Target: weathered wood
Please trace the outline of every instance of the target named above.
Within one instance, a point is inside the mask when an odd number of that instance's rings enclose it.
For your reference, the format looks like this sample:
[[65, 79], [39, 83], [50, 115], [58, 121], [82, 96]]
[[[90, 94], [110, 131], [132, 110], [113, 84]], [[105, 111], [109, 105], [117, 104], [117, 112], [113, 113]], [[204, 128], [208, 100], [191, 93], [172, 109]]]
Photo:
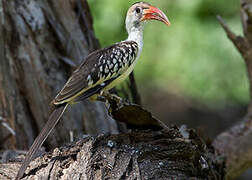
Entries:
[[[88, 53], [99, 47], [98, 41], [94, 36], [89, 8], [85, 0], [69, 0], [60, 2], [57, 0], [29, 0], [25, 1], [13, 0], [4, 0], [0, 2], [3, 9], [0, 18], [5, 22], [0, 24], [2, 31], [0, 46], [4, 43], [4, 53], [1, 49], [1, 56], [5, 56], [0, 60], [0, 116], [6, 119], [8, 123], [15, 131], [17, 135], [16, 137], [12, 136], [6, 129], [0, 126], [0, 140], [7, 139], [2, 148], [7, 149], [27, 149], [44, 125], [50, 114], [50, 108], [49, 103], [65, 83], [70, 73], [75, 65], [79, 64]], [[49, 139], [46, 143], [48, 147], [54, 147], [69, 141], [71, 131], [75, 138], [82, 137], [84, 132], [93, 134], [111, 132], [117, 132], [117, 128], [115, 122], [108, 116], [104, 104], [97, 102], [85, 102], [77, 104], [71, 108], [64, 114], [63, 119], [49, 137]], [[85, 128], [92, 126], [92, 130]]]
[[217, 136], [213, 144], [216, 149], [226, 158], [226, 165], [227, 169], [226, 178], [229, 179], [234, 179], [236, 178], [252, 165], [252, 145], [251, 141], [252, 135], [252, 22], [252, 0], [240, 0], [241, 6], [241, 18], [243, 29], [244, 36], [238, 36], [234, 33], [230, 29], [221, 17], [217, 17], [219, 21], [226, 33], [228, 37], [233, 43], [242, 56], [246, 65], [247, 72], [250, 86], [250, 104], [248, 108], [248, 112], [241, 122], [233, 127]]
[[[176, 127], [170, 127], [165, 131], [135, 131], [130, 133], [115, 135], [101, 135], [97, 137], [89, 137], [74, 144], [70, 144], [63, 147], [54, 149], [54, 151], [34, 160], [26, 172], [24, 179], [104, 179], [162, 179], [223, 179], [224, 167], [219, 165], [222, 164], [217, 161], [217, 157], [212, 148], [207, 146], [192, 130], [180, 132]], [[13, 162], [6, 164], [0, 164], [0, 179], [13, 179], [21, 163]]]

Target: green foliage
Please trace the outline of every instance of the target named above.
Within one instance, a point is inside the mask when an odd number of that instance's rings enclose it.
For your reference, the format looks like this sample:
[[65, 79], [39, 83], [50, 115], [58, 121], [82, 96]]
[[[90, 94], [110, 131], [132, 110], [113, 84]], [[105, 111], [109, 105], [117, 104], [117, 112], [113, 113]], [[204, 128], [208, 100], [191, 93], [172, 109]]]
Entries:
[[223, 15], [227, 17], [232, 17], [237, 16], [238, 11], [239, 13], [240, 4], [239, 6], [239, 1], [235, 0], [223, 1], [218, 1], [214, 2], [213, 0], [203, 0], [205, 1], [200, 1], [200, 2], [195, 12], [197, 16], [205, 18], [207, 17], [211, 17], [217, 14], [219, 14]]
[[[158, 22], [153, 22], [146, 25], [145, 34], [145, 42], [144, 49], [136, 69], [136, 75], [137, 81], [140, 87], [146, 87], [140, 90], [148, 94], [153, 92], [147, 92], [148, 87], [162, 88], [165, 90], [181, 93], [187, 96], [198, 98], [211, 103], [218, 101], [230, 101], [243, 103], [249, 101], [248, 82], [244, 62], [235, 48], [227, 38], [224, 32], [216, 19], [217, 14], [222, 15], [232, 29], [238, 34], [242, 33], [239, 16], [239, 1], [233, 0], [226, 1], [200, 0], [195, 0], [191, 1], [185, 0], [174, 0], [170, 1], [164, 0], [147, 1], [160, 8], [166, 13], [172, 24], [169, 28]], [[94, 20], [95, 32], [103, 47], [124, 39], [128, 36], [125, 31], [124, 23], [125, 15], [129, 6], [136, 1], [114, 0], [89, 0]]]

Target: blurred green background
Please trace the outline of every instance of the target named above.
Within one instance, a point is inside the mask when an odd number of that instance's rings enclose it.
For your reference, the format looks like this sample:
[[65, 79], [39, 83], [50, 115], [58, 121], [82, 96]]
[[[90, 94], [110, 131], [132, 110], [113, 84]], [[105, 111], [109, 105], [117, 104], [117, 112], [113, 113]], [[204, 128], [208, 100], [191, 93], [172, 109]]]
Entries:
[[[240, 55], [227, 37], [216, 19], [216, 15], [221, 15], [236, 34], [242, 34], [239, 13], [239, 1], [235, 0], [224, 1], [202, 0], [145, 0], [163, 10], [170, 20], [172, 24], [168, 29], [164, 24], [157, 22], [151, 22], [146, 25], [144, 35], [144, 46], [142, 54], [135, 70], [136, 79], [141, 93], [146, 97], [158, 91], [167, 92], [197, 100], [205, 103], [211, 106], [230, 103], [239, 104], [247, 104], [249, 99], [249, 87], [246, 72], [245, 65]], [[124, 22], [126, 13], [129, 6], [136, 1], [114, 0], [89, 0], [90, 6], [94, 20], [94, 26], [96, 35], [103, 47], [107, 46], [116, 42], [126, 39], [127, 35], [125, 29]]]

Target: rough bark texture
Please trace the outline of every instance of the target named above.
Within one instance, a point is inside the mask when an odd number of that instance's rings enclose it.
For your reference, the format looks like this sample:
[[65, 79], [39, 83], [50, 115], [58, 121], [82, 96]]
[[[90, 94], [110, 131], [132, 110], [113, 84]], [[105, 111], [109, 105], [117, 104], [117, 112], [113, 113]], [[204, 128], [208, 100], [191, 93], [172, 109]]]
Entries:
[[[0, 2], [0, 33], [0, 53], [1, 57], [0, 66], [0, 115], [15, 132], [17, 136], [13, 136], [6, 128], [0, 125], [0, 133], [1, 149], [27, 149], [31, 144], [38, 133], [44, 125], [50, 113], [50, 108], [49, 103], [65, 83], [70, 73], [76, 65], [78, 65], [89, 52], [99, 47], [98, 42], [94, 36], [92, 25], [92, 21], [86, 0], [68, 0], [60, 2], [57, 0], [28, 0], [24, 1], [18, 0], [4, 0]], [[53, 147], [58, 146], [64, 142], [69, 141], [69, 135], [71, 131], [75, 137], [81, 137], [84, 132], [92, 134], [111, 132], [117, 132], [117, 128], [115, 123], [107, 114], [105, 107], [102, 103], [93, 103], [87, 101], [69, 109], [65, 114], [60, 122], [47, 141], [47, 147]]]
[[229, 179], [234, 179], [237, 177], [248, 168], [252, 166], [252, 145], [251, 141], [252, 137], [252, 0], [241, 0], [241, 19], [243, 27], [244, 37], [235, 35], [225, 23], [221, 17], [218, 17], [220, 23], [224, 29], [228, 37], [233, 43], [237, 49], [241, 54], [245, 62], [247, 70], [250, 87], [250, 104], [248, 108], [248, 112], [246, 116], [241, 122], [233, 127], [227, 131], [220, 134], [215, 140], [213, 144], [217, 150], [225, 156], [226, 160], [227, 172], [226, 177]]
[[[143, 131], [117, 135], [101, 135], [97, 137], [89, 137], [76, 143], [59, 148], [54, 149], [53, 153], [48, 153], [34, 160], [26, 172], [24, 179], [88, 179], [178, 179], [223, 179], [223, 167], [219, 166], [220, 163], [216, 161], [213, 149], [206, 146], [193, 131], [181, 133], [176, 127], [171, 127], [165, 131]], [[12, 179], [15, 175], [20, 163], [14, 162], [0, 165], [0, 179]], [[182, 134], [188, 134], [188, 136], [182, 136]]]

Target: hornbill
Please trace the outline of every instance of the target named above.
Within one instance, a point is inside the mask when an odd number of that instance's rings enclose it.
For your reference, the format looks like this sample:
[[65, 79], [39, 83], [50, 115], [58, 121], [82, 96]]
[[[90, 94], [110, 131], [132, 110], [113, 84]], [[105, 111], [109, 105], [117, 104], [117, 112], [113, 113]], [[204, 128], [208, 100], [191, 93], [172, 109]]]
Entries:
[[22, 164], [16, 177], [16, 179], [21, 179], [23, 176], [26, 169], [34, 155], [41, 146], [57, 123], [66, 109], [68, 105], [82, 100], [88, 98], [94, 98], [109, 90], [122, 81], [131, 73], [139, 57], [143, 47], [143, 35], [144, 25], [147, 20], [157, 20], [169, 25], [171, 24], [165, 14], [157, 8], [145, 2], [137, 2], [130, 7], [127, 13], [125, 24], [128, 35], [127, 39], [106, 48], [97, 50], [89, 54], [72, 74], [62, 89], [54, 99], [52, 102], [55, 108], [42, 130], [31, 146]]

